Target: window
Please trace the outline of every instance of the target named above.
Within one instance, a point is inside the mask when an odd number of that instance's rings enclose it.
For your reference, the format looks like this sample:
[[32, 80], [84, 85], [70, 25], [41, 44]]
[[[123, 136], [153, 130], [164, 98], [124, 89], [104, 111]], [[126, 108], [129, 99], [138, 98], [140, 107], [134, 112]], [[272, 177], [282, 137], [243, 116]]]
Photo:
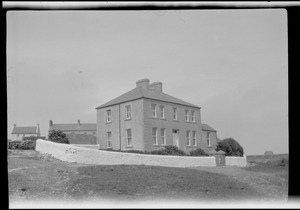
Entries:
[[196, 131], [193, 131], [192, 137], [193, 145], [196, 146], [197, 145], [196, 138]]
[[210, 132], [207, 132], [207, 144], [210, 148], [211, 145], [210, 138]]
[[107, 148], [111, 148], [112, 147], [111, 136], [111, 132], [107, 132]]
[[193, 111], [191, 111], [192, 118], [192, 122], [195, 122], [195, 112]]
[[152, 112], [152, 117], [156, 117], [155, 118], [157, 117], [156, 112], [156, 104], [152, 104], [151, 106]]
[[177, 108], [173, 108], [173, 119], [176, 120], [177, 120]]
[[126, 129], [126, 136], [127, 142], [127, 146], [132, 146], [132, 136], [131, 129]]
[[125, 114], [125, 118], [127, 119], [131, 119], [131, 107], [132, 106], [128, 105], [124, 107], [126, 108]]
[[166, 118], [164, 116], [164, 106], [162, 105], [160, 105], [160, 118], [164, 118], [162, 119]]
[[106, 122], [111, 122], [111, 110], [107, 110], [106, 113]]
[[186, 116], [186, 120], [188, 123], [189, 119], [189, 111], [187, 110], [185, 110]]
[[157, 128], [152, 128], [153, 144], [154, 143], [156, 146], [157, 144]]
[[190, 145], [190, 131], [186, 131], [187, 143], [187, 145]]
[[161, 128], [161, 133], [162, 145], [165, 145], [166, 143], [165, 132], [165, 128]]

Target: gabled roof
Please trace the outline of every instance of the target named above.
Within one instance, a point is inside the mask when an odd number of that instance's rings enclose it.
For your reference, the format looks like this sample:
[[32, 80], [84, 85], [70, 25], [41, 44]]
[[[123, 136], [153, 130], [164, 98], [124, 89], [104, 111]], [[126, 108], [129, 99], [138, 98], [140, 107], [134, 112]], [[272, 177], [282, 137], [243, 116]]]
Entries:
[[80, 126], [76, 123], [74, 124], [54, 124], [51, 126], [49, 126], [49, 130], [53, 130], [70, 131], [96, 131], [96, 123], [84, 123], [80, 124]]
[[37, 134], [37, 126], [32, 126], [20, 127], [16, 127], [16, 125], [13, 129], [11, 134]]
[[171, 103], [183, 105], [197, 108], [201, 108], [192, 104], [179, 99], [164, 93], [153, 90], [147, 89], [140, 87], [136, 87], [130, 91], [106, 103], [96, 108], [97, 109], [98, 109], [114, 105], [119, 104], [130, 101], [135, 100], [142, 98], [145, 98], [157, 100]]
[[204, 124], [202, 122], [202, 130], [212, 131], [216, 131], [216, 130], [209, 126], [210, 125]]

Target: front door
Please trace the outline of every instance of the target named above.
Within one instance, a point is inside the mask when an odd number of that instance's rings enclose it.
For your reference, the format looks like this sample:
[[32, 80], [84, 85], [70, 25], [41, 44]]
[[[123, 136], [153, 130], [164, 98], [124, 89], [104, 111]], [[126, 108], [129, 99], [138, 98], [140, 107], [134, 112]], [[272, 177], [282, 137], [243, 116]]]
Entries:
[[179, 149], [179, 130], [173, 130], [173, 145], [178, 147]]

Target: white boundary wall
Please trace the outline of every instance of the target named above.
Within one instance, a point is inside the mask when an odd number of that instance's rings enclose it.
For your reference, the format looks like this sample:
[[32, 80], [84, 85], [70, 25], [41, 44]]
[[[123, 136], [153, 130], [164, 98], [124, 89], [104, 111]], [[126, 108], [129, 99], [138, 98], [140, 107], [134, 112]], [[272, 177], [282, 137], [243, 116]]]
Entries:
[[186, 167], [209, 166], [216, 166], [215, 157], [191, 157], [169, 156], [151, 155], [130, 153], [114, 152], [98, 150], [80, 147], [73, 145], [56, 143], [40, 139], [36, 140], [36, 151], [43, 153], [49, 154], [58, 159], [69, 162], [74, 162], [86, 164], [107, 165], [121, 165], [125, 164], [136, 165], [152, 165], [157, 166], [180, 167]]
[[225, 162], [226, 160], [225, 164], [226, 162], [226, 166], [240, 166], [242, 167], [247, 166], [247, 159], [245, 155], [242, 157], [232, 157], [228, 156], [224, 157], [226, 158]]
[[93, 149], [97, 149], [97, 151], [100, 147], [100, 145], [99, 144], [95, 145], [85, 144], [70, 144], [72, 145], [80, 147], [88, 148]]

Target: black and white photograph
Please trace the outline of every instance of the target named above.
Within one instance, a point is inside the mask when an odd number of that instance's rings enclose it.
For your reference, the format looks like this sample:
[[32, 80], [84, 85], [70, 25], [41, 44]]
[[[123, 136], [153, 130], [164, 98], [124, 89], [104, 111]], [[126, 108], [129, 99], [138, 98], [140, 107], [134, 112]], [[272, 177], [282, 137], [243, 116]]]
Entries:
[[80, 9], [57, 3], [58, 10], [50, 4], [33, 3], [23, 9], [10, 9], [6, 1], [6, 69], [7, 103], [7, 167], [9, 208], [225, 208], [245, 208], [285, 207], [288, 203], [289, 179], [288, 74], [288, 14], [285, 8], [209, 8], [162, 8], [166, 3], [146, 4], [143, 6], [156, 5], [158, 9], [147, 7], [127, 8], [117, 7], [123, 4], [104, 3], [94, 9], [86, 9], [79, 3]]

